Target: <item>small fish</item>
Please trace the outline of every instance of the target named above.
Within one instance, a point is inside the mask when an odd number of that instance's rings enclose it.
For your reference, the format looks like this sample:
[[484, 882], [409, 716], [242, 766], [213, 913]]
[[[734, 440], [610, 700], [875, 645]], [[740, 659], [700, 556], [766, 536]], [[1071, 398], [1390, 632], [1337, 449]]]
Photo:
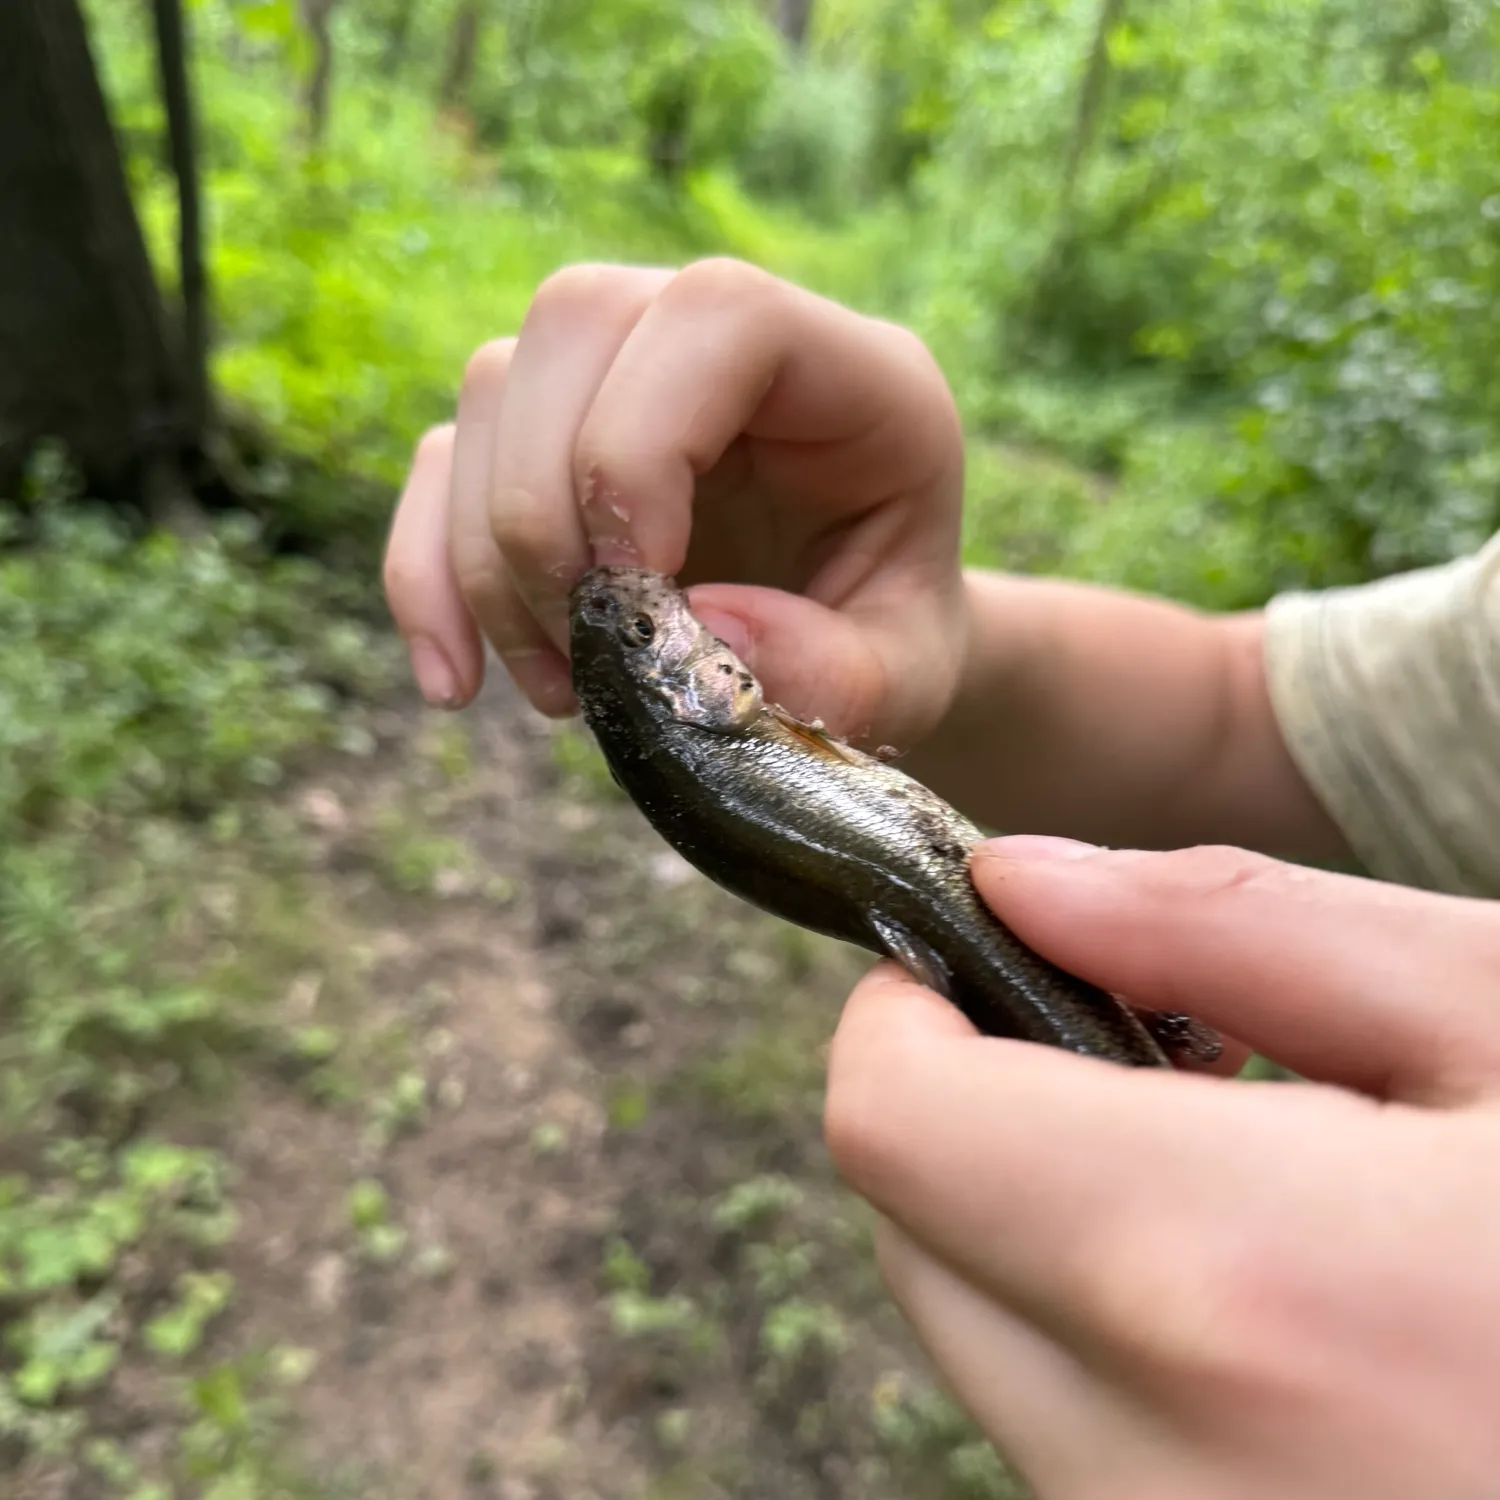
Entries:
[[869, 755], [765, 701], [760, 684], [730, 648], [697, 621], [672, 578], [639, 568], [595, 568], [576, 584], [571, 601], [572, 676], [583, 713], [613, 775], [660, 835], [702, 873], [739, 897], [785, 920], [896, 960], [915, 978], [953, 1002], [983, 1034], [1023, 1039], [1135, 1067], [1169, 1067], [1175, 1060], [1212, 1061], [1222, 1047], [1216, 1035], [1190, 1018], [1139, 1011], [1056, 967], [1021, 942], [982, 902], [969, 874], [970, 854], [983, 833], [939, 796], [880, 757]]

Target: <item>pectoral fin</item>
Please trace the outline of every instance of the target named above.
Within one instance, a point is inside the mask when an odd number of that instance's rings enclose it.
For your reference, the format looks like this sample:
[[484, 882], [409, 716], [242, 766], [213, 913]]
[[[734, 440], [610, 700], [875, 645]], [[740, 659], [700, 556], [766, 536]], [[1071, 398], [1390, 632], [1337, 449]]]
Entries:
[[812, 751], [826, 758], [857, 766], [865, 763], [865, 757], [851, 746], [829, 734], [821, 720], [802, 720], [791, 714], [778, 704], [767, 705], [770, 713], [788, 732]]
[[1217, 1061], [1223, 1052], [1224, 1043], [1220, 1034], [1197, 1019], [1184, 1014], [1133, 1008], [1138, 1019], [1174, 1064], [1179, 1066], [1185, 1063], [1208, 1065]]
[[948, 968], [937, 952], [898, 923], [879, 913], [871, 912], [869, 921], [884, 951], [907, 970], [913, 978], [946, 999], [952, 1000], [952, 984]]

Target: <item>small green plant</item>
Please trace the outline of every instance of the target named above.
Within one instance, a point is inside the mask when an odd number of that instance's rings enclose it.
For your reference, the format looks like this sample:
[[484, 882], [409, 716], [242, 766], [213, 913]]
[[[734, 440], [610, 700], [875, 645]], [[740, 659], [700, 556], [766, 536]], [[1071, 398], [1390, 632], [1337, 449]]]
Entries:
[[781, 1174], [765, 1174], [737, 1184], [719, 1199], [712, 1209], [711, 1220], [714, 1228], [722, 1232], [744, 1235], [751, 1234], [795, 1208], [803, 1201], [804, 1191], [793, 1181]]
[[585, 730], [572, 725], [564, 725], [555, 732], [552, 739], [552, 757], [569, 794], [582, 801], [623, 801], [624, 793], [615, 781], [593, 737]]
[[700, 1326], [701, 1316], [697, 1303], [682, 1293], [659, 1298], [633, 1290], [620, 1290], [610, 1298], [611, 1325], [616, 1335], [627, 1340], [669, 1334], [690, 1334]]
[[617, 1082], [611, 1092], [608, 1103], [607, 1116], [610, 1127], [623, 1132], [638, 1129], [646, 1120], [650, 1112], [651, 1102], [650, 1095], [644, 1084], [626, 1079]]
[[649, 1290], [651, 1280], [650, 1269], [625, 1240], [614, 1238], [606, 1247], [601, 1275], [605, 1285], [610, 1291], [643, 1294]]
[[197, 1349], [210, 1322], [228, 1306], [234, 1287], [233, 1278], [223, 1272], [185, 1273], [178, 1281], [178, 1301], [174, 1307], [150, 1321], [143, 1331], [145, 1343], [156, 1353], [174, 1359], [182, 1359]]
[[415, 894], [431, 893], [437, 890], [443, 877], [451, 872], [466, 880], [473, 864], [472, 852], [460, 840], [432, 833], [429, 824], [406, 809], [392, 806], [381, 809], [375, 821], [373, 850], [378, 868], [401, 890]]
[[382, 1184], [372, 1178], [364, 1178], [355, 1183], [348, 1197], [348, 1212], [361, 1255], [373, 1265], [388, 1265], [398, 1260], [406, 1248], [408, 1239], [407, 1231], [393, 1220], [390, 1198]]
[[900, 1377], [882, 1378], [873, 1392], [871, 1411], [875, 1433], [901, 1471], [926, 1478], [936, 1471], [944, 1474], [952, 1500], [1027, 1500], [1027, 1490], [966, 1415], [948, 1396], [930, 1388], [914, 1388]]
[[109, 1333], [119, 1307], [119, 1298], [108, 1292], [70, 1306], [55, 1299], [36, 1307], [26, 1318], [12, 1324], [5, 1340], [19, 1363], [13, 1379], [13, 1391], [22, 1402], [37, 1407], [49, 1407], [62, 1396], [86, 1392], [101, 1382], [113, 1369], [121, 1353], [118, 1338]]
[[387, 1143], [400, 1134], [417, 1129], [427, 1118], [430, 1100], [430, 1091], [426, 1075], [418, 1069], [405, 1069], [389, 1085], [378, 1092], [370, 1106], [372, 1139], [381, 1144]]
[[691, 1432], [692, 1420], [691, 1413], [683, 1408], [672, 1408], [658, 1414], [655, 1424], [655, 1432], [658, 1443], [668, 1452], [679, 1452], [686, 1447]]
[[530, 1137], [530, 1148], [536, 1156], [544, 1158], [557, 1157], [564, 1153], [568, 1146], [568, 1135], [565, 1125], [556, 1121], [544, 1121], [535, 1126]]
[[756, 1294], [762, 1301], [773, 1302], [790, 1295], [808, 1279], [820, 1259], [819, 1247], [810, 1243], [798, 1242], [789, 1245], [751, 1244], [744, 1250], [744, 1263], [752, 1278]]
[[473, 749], [469, 734], [463, 725], [455, 722], [441, 723], [428, 738], [424, 746], [426, 753], [449, 782], [462, 782], [472, 774], [474, 768]]
[[306, 1379], [313, 1365], [306, 1350], [278, 1347], [218, 1365], [187, 1383], [188, 1421], [179, 1438], [176, 1461], [192, 1493], [228, 1500], [256, 1500], [290, 1494], [309, 1494], [307, 1478], [288, 1457], [286, 1396]]
[[760, 1348], [773, 1370], [789, 1371], [809, 1357], [837, 1356], [849, 1346], [849, 1333], [839, 1312], [829, 1305], [792, 1299], [772, 1307], [766, 1315], [760, 1332]]

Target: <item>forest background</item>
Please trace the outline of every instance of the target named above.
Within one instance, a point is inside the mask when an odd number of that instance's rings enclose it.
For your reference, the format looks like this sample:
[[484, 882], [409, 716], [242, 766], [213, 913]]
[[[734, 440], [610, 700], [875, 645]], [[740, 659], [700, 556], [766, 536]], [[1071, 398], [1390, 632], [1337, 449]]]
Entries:
[[[436, 723], [412, 702], [375, 590], [389, 508], [420, 434], [450, 417], [465, 359], [483, 339], [515, 331], [538, 284], [568, 262], [737, 256], [922, 333], [943, 363], [970, 432], [966, 550], [974, 563], [1109, 581], [1221, 610], [1445, 560], [1499, 528], [1500, 14], [1472, 0], [462, 0], [16, 0], [0, 30], [0, 994], [0, 1466], [23, 1494], [118, 1495], [1011, 1495], [1018, 1484], [935, 1391], [881, 1308], [863, 1221], [831, 1179], [816, 1138], [817, 1060], [850, 970], [843, 956], [745, 912], [676, 870], [615, 794], [575, 728], [547, 729], [505, 701], [461, 723]], [[463, 1138], [465, 1202], [495, 1200], [472, 1220], [435, 1190]], [[415, 1429], [400, 1428], [418, 1388], [450, 1393]], [[522, 1067], [508, 1049], [523, 1014], [535, 1050]], [[557, 1304], [540, 1331], [515, 1308]]]

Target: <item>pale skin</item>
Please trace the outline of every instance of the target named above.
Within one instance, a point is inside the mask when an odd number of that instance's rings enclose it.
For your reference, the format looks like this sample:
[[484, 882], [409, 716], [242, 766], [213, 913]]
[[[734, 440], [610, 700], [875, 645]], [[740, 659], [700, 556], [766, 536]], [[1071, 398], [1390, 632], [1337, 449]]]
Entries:
[[953, 1009], [883, 965], [851, 997], [832, 1050], [826, 1127], [840, 1170], [882, 1214], [881, 1263], [890, 1288], [954, 1389], [1046, 1500], [1493, 1497], [1500, 1479], [1500, 988], [1500, 917], [1493, 906], [1304, 870], [1266, 856], [1340, 862], [1348, 849], [1288, 756], [1267, 693], [1258, 615], [1221, 618], [1097, 588], [961, 570], [962, 432], [942, 373], [913, 336], [729, 261], [683, 270], [576, 267], [541, 287], [519, 336], [482, 347], [465, 372], [455, 422], [423, 440], [391, 531], [385, 586], [425, 696], [456, 709], [480, 692], [486, 640], [532, 704], [554, 717], [574, 711], [565, 655], [567, 589], [592, 562], [635, 563], [682, 576], [696, 612], [747, 659], [772, 699], [862, 743], [899, 745], [910, 769], [986, 825], [1172, 853], [1108, 852], [1027, 836], [986, 846], [974, 869], [985, 899], [1043, 953], [1144, 1006], [1186, 1010], [1314, 1080], [1292, 1088], [1130, 1070], [976, 1035]]

